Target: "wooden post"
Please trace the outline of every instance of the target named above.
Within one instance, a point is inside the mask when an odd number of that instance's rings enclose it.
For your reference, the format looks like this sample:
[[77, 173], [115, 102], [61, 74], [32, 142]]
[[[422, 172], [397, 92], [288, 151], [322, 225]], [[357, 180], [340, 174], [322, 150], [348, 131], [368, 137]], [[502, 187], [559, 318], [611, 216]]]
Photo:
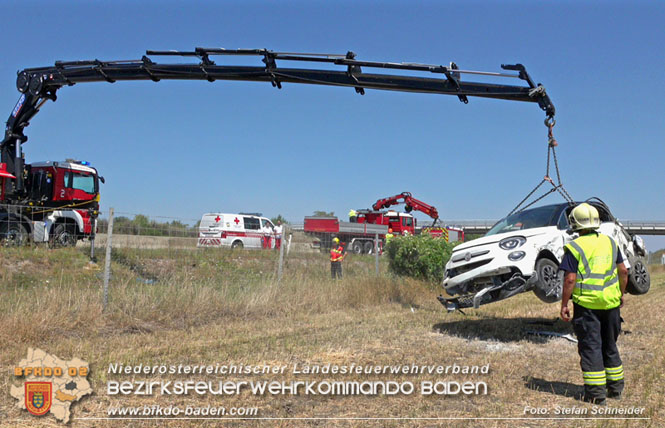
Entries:
[[103, 311], [106, 311], [108, 304], [108, 285], [110, 277], [112, 241], [113, 222], [114, 214], [114, 209], [110, 207], [109, 213], [109, 217], [107, 235], [106, 249], [105, 264], [104, 279], [103, 292]]
[[283, 272], [284, 249], [285, 245], [284, 244], [284, 240], [283, 238], [285, 237], [288, 230], [285, 224], [283, 227], [282, 225], [282, 234], [280, 240], [281, 240], [280, 245], [279, 263], [278, 270], [278, 282], [281, 281]]
[[376, 234], [375, 235], [374, 244], [375, 264], [375, 271], [377, 276], [379, 276], [379, 237], [378, 233]]
[[96, 230], [97, 220], [95, 216], [91, 221], [91, 236], [90, 241], [91, 245], [90, 252], [90, 263], [96, 263], [95, 250], [95, 244]]

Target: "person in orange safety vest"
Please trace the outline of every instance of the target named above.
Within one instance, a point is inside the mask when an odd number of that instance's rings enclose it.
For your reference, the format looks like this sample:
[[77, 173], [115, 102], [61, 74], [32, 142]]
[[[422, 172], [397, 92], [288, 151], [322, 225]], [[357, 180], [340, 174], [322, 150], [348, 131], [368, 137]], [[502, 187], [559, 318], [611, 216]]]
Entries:
[[332, 279], [342, 278], [342, 262], [345, 256], [344, 247], [340, 243], [339, 238], [335, 237], [333, 240], [334, 247], [330, 250], [331, 272]]

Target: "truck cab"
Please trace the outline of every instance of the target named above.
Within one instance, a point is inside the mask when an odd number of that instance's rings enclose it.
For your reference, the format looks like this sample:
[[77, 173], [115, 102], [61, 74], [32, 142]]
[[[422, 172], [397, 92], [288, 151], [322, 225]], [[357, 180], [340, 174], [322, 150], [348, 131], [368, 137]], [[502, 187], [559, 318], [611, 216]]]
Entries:
[[416, 231], [416, 225], [417, 221], [411, 214], [392, 210], [387, 211], [358, 210], [357, 222], [362, 223], [381, 224], [389, 227], [395, 235], [414, 235]]
[[[4, 213], [0, 218], [0, 222], [8, 224], [0, 226], [0, 239], [11, 240], [18, 244], [29, 241], [36, 242], [48, 242], [56, 246], [74, 246], [78, 240], [91, 237], [94, 233], [94, 221], [98, 215], [100, 193], [99, 182], [104, 182], [95, 168], [91, 167], [88, 163], [69, 159], [65, 161], [54, 161], [36, 162], [25, 166], [25, 192], [18, 199], [10, 201], [11, 205], [0, 206], [0, 211]], [[4, 194], [0, 196], [4, 200]]]
[[46, 161], [33, 163], [27, 166], [29, 173], [27, 183], [27, 187], [30, 200], [35, 201], [62, 203], [73, 202], [81, 203], [99, 201], [99, 179], [96, 169], [91, 167], [87, 162], [82, 162], [69, 160], [61, 162]]

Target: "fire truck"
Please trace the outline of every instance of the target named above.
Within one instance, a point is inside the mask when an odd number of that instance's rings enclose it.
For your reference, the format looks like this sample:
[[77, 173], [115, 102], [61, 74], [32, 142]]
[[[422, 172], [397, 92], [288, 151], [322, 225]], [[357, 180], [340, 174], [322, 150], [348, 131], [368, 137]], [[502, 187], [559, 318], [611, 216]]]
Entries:
[[[356, 254], [368, 254], [372, 252], [374, 247], [374, 239], [378, 234], [381, 249], [385, 241], [385, 236], [389, 229], [395, 235], [413, 235], [421, 233], [427, 233], [434, 237], [449, 240], [452, 233], [455, 241], [464, 241], [464, 232], [460, 229], [435, 225], [439, 218], [438, 210], [434, 207], [413, 197], [410, 192], [403, 192], [397, 195], [377, 200], [370, 209], [356, 210], [356, 216], [346, 221], [341, 221], [335, 216], [319, 216], [305, 217], [304, 226], [304, 232], [315, 237], [319, 240], [315, 244], [326, 250], [331, 247], [333, 237], [338, 237], [342, 243], [352, 252]], [[410, 213], [414, 210], [422, 212], [433, 218], [433, 224], [425, 228], [417, 228], [417, 219]], [[384, 209], [403, 203], [406, 212], [400, 212]]]
[[5, 180], [18, 181], [16, 176], [8, 171], [5, 163], [0, 163], [0, 239], [4, 245], [20, 245], [30, 242], [48, 242], [52, 247], [74, 246], [78, 240], [93, 237], [95, 230], [95, 220], [98, 214], [99, 204], [99, 183], [105, 181], [88, 162], [69, 159], [65, 161], [50, 161], [28, 164], [23, 167], [22, 191], [8, 194]]
[[[70, 243], [95, 231], [89, 219], [95, 219], [99, 206], [98, 182], [102, 181], [93, 168], [85, 169], [81, 162], [52, 162], [44, 167], [26, 164], [22, 146], [27, 140], [24, 130], [48, 100], [55, 101], [60, 88], [81, 83], [126, 81], [199, 80], [214, 82], [218, 80], [266, 82], [279, 89], [285, 84], [312, 84], [352, 88], [362, 96], [367, 89], [453, 95], [466, 105], [469, 97], [478, 97], [536, 103], [552, 122], [556, 110], [543, 86], [534, 82], [521, 64], [500, 65], [505, 72], [489, 72], [460, 69], [454, 62], [447, 66], [434, 64], [383, 62], [358, 60], [355, 53], [335, 54], [280, 52], [263, 49], [197, 48], [190, 51], [147, 51], [140, 59], [108, 61], [93, 60], [56, 61], [54, 65], [24, 69], [18, 72], [16, 84], [20, 97], [8, 119], [4, 138], [0, 144], [0, 161], [4, 164], [2, 180], [2, 208], [0, 212], [0, 240], [7, 242], [21, 242], [30, 238], [34, 240]], [[262, 65], [252, 66], [215, 63], [212, 58], [232, 58], [241, 56], [261, 57]], [[477, 75], [495, 79], [518, 79], [526, 84], [510, 84], [464, 81], [461, 75]], [[169, 62], [158, 63], [151, 58], [164, 56], [194, 59], [194, 62], [173, 63]], [[366, 69], [381, 70], [395, 70], [403, 74], [367, 73]], [[95, 185], [84, 190], [75, 187], [83, 179]], [[307, 67], [283, 67], [284, 63], [307, 63]], [[332, 67], [320, 69], [310, 67], [314, 63], [324, 63]], [[87, 177], [78, 179], [78, 173]], [[416, 72], [426, 76], [414, 76]]]

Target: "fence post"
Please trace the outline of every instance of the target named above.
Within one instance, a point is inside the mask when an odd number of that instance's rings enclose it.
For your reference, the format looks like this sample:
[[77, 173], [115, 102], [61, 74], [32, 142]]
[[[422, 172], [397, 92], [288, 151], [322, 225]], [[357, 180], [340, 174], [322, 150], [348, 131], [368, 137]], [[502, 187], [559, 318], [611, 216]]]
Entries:
[[90, 253], [90, 263], [96, 263], [95, 250], [95, 241], [96, 235], [97, 221], [96, 216], [92, 218], [91, 223], [91, 236], [90, 240], [91, 244]]
[[377, 276], [379, 276], [379, 250], [378, 252], [379, 247], [378, 242], [379, 244], [379, 236], [378, 234], [379, 233], [375, 234], [374, 244], [375, 264], [375, 271]]
[[285, 237], [288, 230], [286, 226], [284, 226], [286, 225], [282, 226], [282, 234], [280, 240], [280, 252], [279, 256], [278, 277], [278, 282], [281, 281], [282, 276], [283, 272], [284, 246], [285, 247], [283, 238]]
[[108, 285], [110, 277], [111, 258], [112, 240], [113, 223], [114, 213], [114, 209], [110, 207], [109, 214], [109, 218], [107, 232], [106, 252], [105, 263], [104, 279], [103, 292], [103, 311], [106, 311], [108, 304]]

